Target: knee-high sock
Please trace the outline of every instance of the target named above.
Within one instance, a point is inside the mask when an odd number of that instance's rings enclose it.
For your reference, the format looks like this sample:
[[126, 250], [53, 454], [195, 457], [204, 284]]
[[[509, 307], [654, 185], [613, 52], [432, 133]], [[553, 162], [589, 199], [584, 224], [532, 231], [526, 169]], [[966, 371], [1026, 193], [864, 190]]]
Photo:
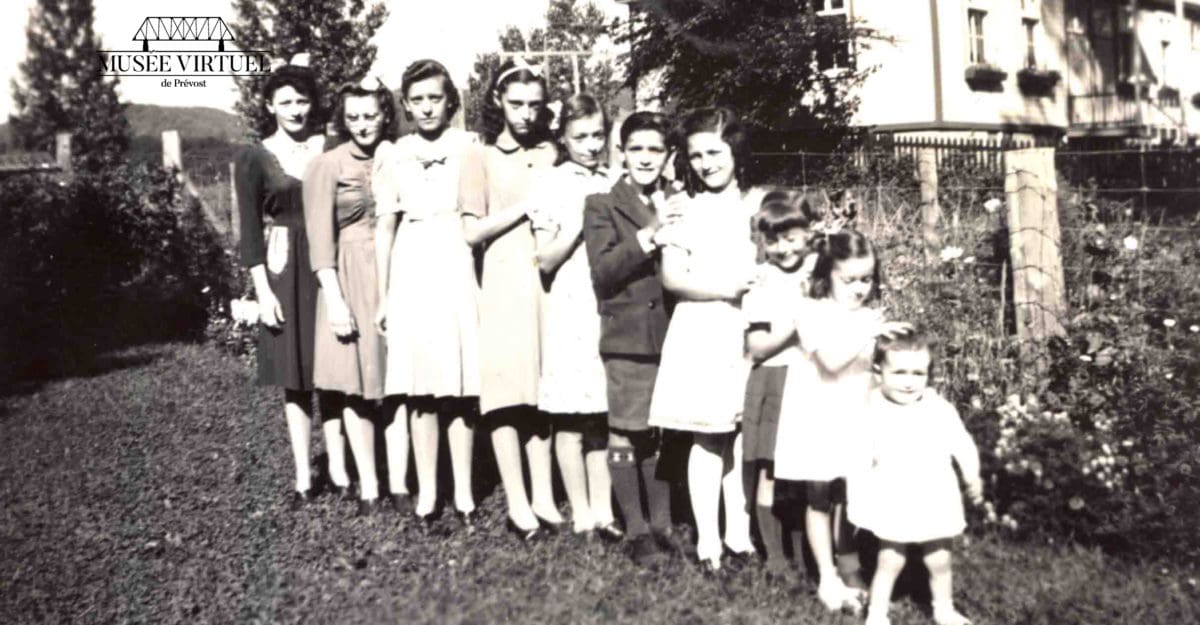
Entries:
[[756, 505], [756, 512], [757, 524], [766, 552], [768, 564], [780, 565], [786, 562], [786, 556], [784, 551], [783, 532], [783, 526], [780, 519], [774, 512], [772, 506]]
[[648, 533], [649, 529], [643, 509], [638, 476], [638, 468], [632, 447], [609, 447], [608, 454], [608, 465], [617, 502], [625, 521], [626, 534], [631, 538]]
[[658, 466], [659, 454], [655, 453], [649, 453], [638, 459], [638, 467], [643, 485], [645, 489], [649, 513], [649, 522], [652, 529], [659, 532], [665, 532], [669, 530], [672, 524], [670, 505], [670, 488], [669, 483], [658, 476]]

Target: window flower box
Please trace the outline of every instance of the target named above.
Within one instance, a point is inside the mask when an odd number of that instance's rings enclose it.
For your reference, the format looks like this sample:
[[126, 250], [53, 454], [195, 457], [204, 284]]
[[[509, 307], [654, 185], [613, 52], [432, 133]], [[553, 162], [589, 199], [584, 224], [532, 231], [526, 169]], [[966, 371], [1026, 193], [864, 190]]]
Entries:
[[1050, 70], [1027, 67], [1017, 71], [1017, 77], [1018, 85], [1023, 93], [1038, 95], [1050, 95], [1061, 79], [1061, 74], [1056, 70]]
[[965, 80], [972, 89], [977, 90], [996, 90], [1007, 77], [1007, 72], [994, 65], [986, 63], [977, 63], [967, 67], [965, 73]]
[[1166, 104], [1174, 106], [1178, 106], [1180, 102], [1180, 92], [1178, 88], [1163, 85], [1158, 90], [1157, 96], [1160, 103]]

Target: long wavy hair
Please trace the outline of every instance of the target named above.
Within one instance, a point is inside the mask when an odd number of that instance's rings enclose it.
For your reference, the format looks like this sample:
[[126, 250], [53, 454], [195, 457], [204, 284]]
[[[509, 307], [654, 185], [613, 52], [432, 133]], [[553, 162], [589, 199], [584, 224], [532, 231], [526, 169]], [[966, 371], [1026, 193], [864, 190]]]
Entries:
[[676, 171], [682, 174], [676, 177], [683, 181], [689, 196], [706, 189], [704, 183], [692, 169], [687, 155], [687, 141], [692, 135], [705, 132], [715, 133], [729, 146], [733, 157], [735, 179], [741, 188], [745, 189], [747, 182], [746, 174], [749, 158], [749, 135], [747, 129], [731, 109], [720, 107], [707, 107], [694, 110], [687, 113], [680, 124], [675, 137], [676, 149]]
[[[529, 84], [535, 83], [541, 86], [544, 95], [548, 97], [549, 92], [545, 78], [527, 69], [521, 68], [517, 69], [517, 64], [512, 60], [508, 60], [496, 69], [490, 81], [490, 85], [482, 106], [482, 124], [481, 133], [486, 144], [493, 144], [505, 128], [505, 119], [502, 107], [499, 102], [508, 86], [515, 83]], [[551, 139], [549, 127], [554, 114], [543, 104], [535, 123], [534, 132], [538, 141]]]
[[[416, 83], [428, 79], [440, 77], [446, 97], [446, 120], [452, 119], [461, 107], [461, 96], [445, 66], [439, 62], [431, 59], [423, 59], [411, 63], [404, 71], [401, 81], [401, 94], [403, 98], [408, 98], [409, 89]], [[414, 118], [405, 108], [405, 118], [410, 121]]]

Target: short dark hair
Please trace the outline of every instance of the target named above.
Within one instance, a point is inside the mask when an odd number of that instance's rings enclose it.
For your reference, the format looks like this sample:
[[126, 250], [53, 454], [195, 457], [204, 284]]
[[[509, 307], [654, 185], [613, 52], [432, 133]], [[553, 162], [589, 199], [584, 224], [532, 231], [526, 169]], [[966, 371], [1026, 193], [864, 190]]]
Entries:
[[283, 87], [290, 87], [308, 98], [312, 102], [308, 120], [310, 128], [317, 128], [321, 117], [321, 104], [315, 74], [310, 68], [288, 64], [275, 69], [263, 82], [261, 108], [266, 118], [262, 133], [264, 137], [274, 133], [278, 127], [274, 116], [267, 109], [267, 104], [271, 103], [276, 92]]
[[343, 141], [350, 139], [350, 134], [344, 120], [346, 99], [352, 97], [374, 97], [384, 118], [382, 138], [386, 140], [394, 139], [396, 135], [396, 108], [393, 95], [381, 82], [377, 88], [366, 88], [359, 82], [345, 84], [338, 90], [335, 100], [333, 123], [339, 139]]
[[623, 147], [633, 133], [645, 130], [657, 131], [663, 137], [664, 143], [668, 143], [671, 139], [670, 123], [667, 117], [660, 113], [649, 111], [639, 111], [628, 116], [621, 125], [619, 132], [619, 139]]
[[930, 365], [930, 370], [932, 374], [933, 360], [937, 345], [936, 339], [922, 327], [914, 326], [912, 330], [894, 337], [881, 336], [877, 339], [872, 360], [874, 367], [881, 367], [886, 359], [889, 353], [899, 351], [926, 351], [930, 353], [931, 360]]
[[678, 148], [678, 161], [683, 170], [682, 178], [689, 193], [693, 194], [703, 189], [703, 183], [691, 168], [687, 153], [687, 141], [692, 135], [704, 132], [715, 132], [730, 148], [734, 162], [736, 180], [741, 186], [747, 183], [745, 175], [749, 158], [749, 133], [744, 125], [732, 110], [722, 107], [707, 107], [694, 110], [684, 116], [677, 136]]
[[[423, 59], [411, 63], [404, 71], [401, 81], [401, 96], [407, 100], [409, 90], [415, 83], [432, 78], [441, 77], [446, 97], [446, 112], [447, 118], [452, 118], [461, 107], [461, 96], [445, 66], [439, 62], [431, 59]], [[406, 119], [410, 121], [414, 118], [405, 108]]]
[[[490, 85], [483, 102], [481, 132], [485, 144], [493, 144], [504, 129], [506, 123], [501, 105], [497, 102], [503, 95], [508, 86], [514, 83], [535, 83], [541, 86], [545, 98], [549, 98], [549, 89], [544, 77], [528, 68], [518, 66], [511, 58], [495, 70], [490, 81]], [[536, 121], [535, 133], [540, 141], [550, 137], [549, 126], [554, 114], [544, 105]]]
[[816, 299], [828, 298], [831, 293], [831, 272], [837, 262], [854, 258], [872, 257], [874, 262], [872, 287], [866, 299], [868, 303], [877, 300], [880, 296], [882, 282], [881, 259], [875, 247], [867, 237], [856, 230], [847, 228], [839, 231], [819, 236], [814, 239], [814, 245], [818, 254], [811, 280], [810, 296]]
[[816, 190], [773, 189], [764, 196], [755, 218], [755, 230], [765, 238], [774, 238], [793, 228], [809, 229], [821, 217], [825, 201], [822, 193]]

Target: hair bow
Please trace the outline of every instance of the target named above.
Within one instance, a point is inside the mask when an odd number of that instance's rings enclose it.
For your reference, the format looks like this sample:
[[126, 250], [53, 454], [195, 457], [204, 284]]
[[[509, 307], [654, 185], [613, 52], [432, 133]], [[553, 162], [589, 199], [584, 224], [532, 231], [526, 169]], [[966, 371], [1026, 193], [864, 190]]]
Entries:
[[520, 71], [527, 71], [538, 77], [542, 77], [542, 70], [541, 66], [536, 66], [529, 64], [525, 58], [520, 56], [513, 56], [512, 58], [514, 65], [500, 74], [497, 78], [495, 84], [499, 85], [504, 79], [513, 74]]
[[286, 60], [281, 57], [272, 58], [270, 65], [270, 71], [274, 72], [286, 66], [309, 68], [311, 57], [310, 53], [297, 53], [292, 56], [290, 61]]

